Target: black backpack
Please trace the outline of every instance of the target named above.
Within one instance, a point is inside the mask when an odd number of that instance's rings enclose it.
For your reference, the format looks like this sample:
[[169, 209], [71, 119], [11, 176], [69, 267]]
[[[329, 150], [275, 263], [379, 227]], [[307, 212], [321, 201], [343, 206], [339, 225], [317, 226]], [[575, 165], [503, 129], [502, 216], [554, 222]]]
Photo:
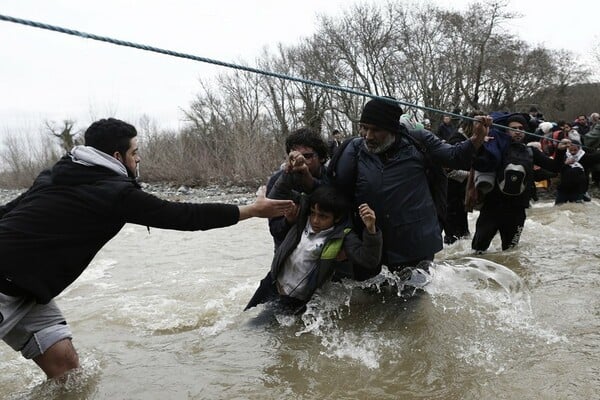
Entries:
[[406, 136], [413, 144], [424, 156], [424, 166], [430, 192], [435, 205], [438, 218], [443, 229], [444, 228], [447, 215], [447, 204], [448, 182], [447, 174], [442, 166], [433, 160], [426, 146], [412, 135], [410, 129]]
[[527, 189], [529, 184], [533, 179], [533, 152], [531, 148], [522, 143], [512, 142], [509, 145], [504, 155], [501, 167], [497, 174], [497, 181], [500, 191], [504, 194], [510, 196], [518, 196], [524, 193]]

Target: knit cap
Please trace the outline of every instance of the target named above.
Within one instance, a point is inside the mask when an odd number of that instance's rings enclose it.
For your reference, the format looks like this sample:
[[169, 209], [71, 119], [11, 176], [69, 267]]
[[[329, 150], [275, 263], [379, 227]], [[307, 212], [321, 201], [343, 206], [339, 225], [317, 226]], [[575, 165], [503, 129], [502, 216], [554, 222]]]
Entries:
[[393, 102], [394, 98], [390, 97], [388, 98], [392, 101], [386, 101], [379, 98], [375, 98], [366, 103], [362, 111], [360, 122], [365, 124], [374, 125], [379, 128], [394, 133], [400, 132], [400, 117], [402, 114], [402, 109], [397, 103]]

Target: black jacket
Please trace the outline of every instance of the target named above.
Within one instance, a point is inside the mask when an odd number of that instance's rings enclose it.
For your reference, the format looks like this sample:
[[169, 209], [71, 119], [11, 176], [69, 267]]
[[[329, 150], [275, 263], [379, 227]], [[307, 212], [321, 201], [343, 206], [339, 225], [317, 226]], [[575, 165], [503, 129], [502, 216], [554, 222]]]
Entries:
[[579, 161], [583, 168], [573, 167], [564, 163], [563, 164], [560, 173], [560, 182], [557, 187], [558, 190], [564, 193], [570, 193], [574, 194], [579, 193], [585, 193], [588, 189], [589, 184], [587, 174], [592, 168], [600, 162], [600, 152], [594, 153], [588, 153], [586, 152]]
[[10, 295], [31, 295], [40, 303], [47, 303], [61, 292], [81, 274], [104, 244], [116, 235], [126, 222], [159, 228], [194, 231], [227, 226], [237, 223], [239, 219], [238, 206], [221, 204], [196, 204], [168, 202], [144, 192], [134, 180], [103, 167], [82, 165], [73, 162], [69, 156], [65, 156], [52, 169], [41, 172], [29, 190], [0, 209], [0, 291]]
[[[534, 193], [534, 178], [532, 175], [527, 183], [527, 187], [523, 193], [517, 196], [509, 196], [502, 193], [497, 184], [495, 184], [493, 190], [485, 196], [483, 207], [487, 209], [524, 209], [529, 207], [531, 198]], [[564, 163], [565, 155], [565, 150], [557, 150], [555, 159], [549, 157], [541, 151], [532, 146], [531, 151], [533, 159], [533, 164], [538, 166], [545, 170], [553, 172], [559, 172]]]
[[[424, 156], [406, 136], [409, 132], [398, 134], [395, 144], [383, 155], [372, 154], [366, 150], [363, 138], [357, 138], [340, 153], [339, 161], [330, 174], [333, 178], [332, 184], [344, 191], [353, 199], [355, 207], [365, 202], [374, 210], [377, 217], [377, 224], [382, 230], [384, 243], [382, 262], [389, 267], [429, 258], [442, 249], [443, 244], [435, 206], [427, 181]], [[434, 162], [445, 167], [460, 169], [468, 169], [475, 153], [475, 149], [470, 139], [453, 146], [443, 142], [428, 130], [411, 130], [410, 135], [424, 147]]]
[[[273, 238], [275, 250], [279, 246], [284, 239], [291, 225], [289, 224], [284, 216], [269, 218], [269, 227], [270, 233]], [[266, 189], [267, 197], [275, 199], [283, 199], [288, 200], [289, 198], [280, 196], [274, 197], [272, 191], [275, 184], [285, 171], [281, 168], [272, 175], [267, 182]], [[326, 169], [322, 165], [321, 170], [320, 178], [314, 178], [314, 185], [313, 190], [319, 186], [326, 183]], [[293, 184], [291, 189], [300, 193], [305, 191], [302, 186], [300, 176], [296, 174], [292, 180]]]

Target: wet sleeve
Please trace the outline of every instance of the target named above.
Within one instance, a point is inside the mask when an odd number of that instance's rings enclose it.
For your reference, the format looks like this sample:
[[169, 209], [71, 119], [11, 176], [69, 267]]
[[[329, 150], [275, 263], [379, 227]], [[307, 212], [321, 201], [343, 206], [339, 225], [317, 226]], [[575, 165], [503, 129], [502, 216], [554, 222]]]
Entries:
[[344, 239], [344, 247], [347, 256], [353, 265], [356, 265], [366, 269], [374, 269], [378, 267], [382, 256], [382, 244], [383, 246], [382, 232], [378, 229], [375, 234], [371, 234], [365, 229], [363, 230], [362, 241], [356, 233], [352, 232], [348, 233]]

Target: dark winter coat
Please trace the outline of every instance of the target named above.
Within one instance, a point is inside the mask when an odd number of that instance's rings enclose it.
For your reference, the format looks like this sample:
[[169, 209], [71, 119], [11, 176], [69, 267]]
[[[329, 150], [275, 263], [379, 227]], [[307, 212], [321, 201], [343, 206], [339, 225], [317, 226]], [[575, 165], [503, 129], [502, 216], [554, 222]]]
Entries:
[[[376, 212], [378, 227], [382, 229], [384, 243], [382, 263], [389, 266], [398, 266], [410, 261], [430, 258], [443, 247], [441, 232], [434, 203], [428, 185], [425, 169], [424, 156], [406, 136], [410, 133], [402, 128], [393, 146], [383, 155], [372, 154], [367, 150], [363, 138], [357, 138], [343, 150], [337, 163], [329, 174], [332, 178], [332, 184], [344, 191], [353, 199], [355, 207], [365, 202]], [[469, 169], [476, 149], [470, 140], [465, 141], [454, 146], [443, 142], [428, 130], [411, 130], [410, 135], [423, 145], [433, 161], [445, 167], [457, 169]]]
[[237, 206], [220, 204], [192, 204], [168, 202], [143, 192], [135, 180], [118, 174], [106, 168], [97, 166], [86, 166], [73, 162], [69, 156], [65, 156], [51, 169], [42, 172], [28, 191], [0, 209], [0, 291], [10, 295], [31, 295], [40, 303], [46, 303], [59, 294], [81, 274], [104, 244], [116, 235], [126, 222], [158, 228], [194, 231], [227, 226], [237, 223], [239, 219], [239, 210]]
[[557, 190], [566, 194], [582, 194], [586, 192], [589, 184], [587, 174], [592, 168], [600, 163], [600, 152], [592, 153], [585, 153], [578, 162], [584, 167], [583, 168], [573, 167], [563, 162], [560, 172], [560, 182], [557, 187]]

